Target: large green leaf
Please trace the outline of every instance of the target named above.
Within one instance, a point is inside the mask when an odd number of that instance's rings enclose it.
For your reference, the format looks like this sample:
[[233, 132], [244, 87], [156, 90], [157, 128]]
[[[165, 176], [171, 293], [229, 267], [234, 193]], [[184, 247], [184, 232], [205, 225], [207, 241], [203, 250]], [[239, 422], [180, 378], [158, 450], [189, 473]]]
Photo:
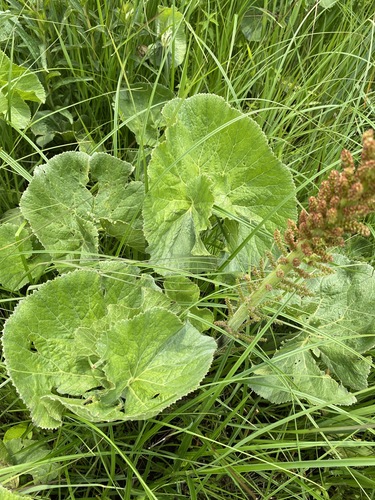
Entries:
[[3, 51], [0, 51], [0, 78], [1, 88], [5, 88], [8, 93], [16, 93], [24, 100], [28, 100], [40, 103], [45, 102], [46, 95], [43, 87], [35, 74], [28, 69], [13, 63]]
[[[82, 263], [95, 257], [98, 251], [98, 231], [103, 227], [109, 226], [109, 232], [115, 232], [118, 237], [124, 236], [124, 242], [131, 246], [142, 247], [143, 236], [141, 230], [140, 214], [143, 197], [143, 184], [139, 182], [128, 183], [132, 168], [130, 164], [104, 153], [97, 153], [91, 156], [78, 152], [67, 152], [54, 157], [45, 164], [37, 167], [32, 180], [21, 198], [20, 205], [24, 217], [28, 220], [33, 231], [46, 249], [53, 255], [54, 261], [64, 261], [57, 265], [64, 270], [66, 262]], [[96, 184], [95, 189], [90, 190], [89, 185], [93, 180]]]
[[[144, 205], [144, 228], [152, 263], [161, 267], [159, 271], [166, 274], [175, 268], [205, 271], [222, 257], [219, 250], [208, 246], [210, 228], [218, 220], [221, 224], [224, 255], [238, 251], [236, 257], [226, 269], [236, 271], [244, 270], [269, 248], [274, 229], [285, 227], [287, 218], [294, 218], [296, 214], [293, 182], [290, 172], [273, 154], [262, 131], [251, 118], [231, 107], [220, 97], [213, 95], [197, 95], [184, 101], [179, 99], [172, 100], [162, 109], [167, 125], [164, 142], [155, 147], [148, 169], [149, 188]], [[240, 246], [253, 230], [253, 235], [240, 251]]]
[[375, 346], [375, 316], [374, 312], [375, 290], [375, 279], [374, 270], [370, 265], [352, 262], [344, 256], [335, 255], [335, 273], [308, 283], [315, 297], [303, 299], [308, 309], [312, 303], [318, 301], [314, 306], [315, 311], [309, 319], [310, 325], [300, 335], [285, 343], [269, 362], [255, 368], [254, 375], [250, 380], [250, 387], [262, 396], [276, 403], [289, 401], [296, 397], [338, 404], [353, 404], [357, 399], [346, 388], [361, 390], [366, 388], [372, 363], [371, 357], [363, 354]]
[[249, 385], [255, 392], [273, 403], [282, 403], [296, 399], [308, 399], [314, 404], [320, 402], [347, 405], [353, 404], [356, 399], [347, 389], [332, 378], [328, 373], [321, 370], [317, 364], [312, 352], [315, 345], [309, 344], [310, 339], [303, 336], [299, 336], [293, 340], [287, 343], [273, 356], [271, 361], [256, 368], [253, 375], [250, 379]]
[[155, 294], [164, 297], [150, 277], [140, 278], [136, 269], [114, 262], [105, 262], [96, 270], [78, 270], [46, 283], [20, 303], [5, 325], [3, 337], [4, 356], [8, 372], [21, 397], [29, 408], [35, 425], [51, 429], [60, 425], [63, 412], [67, 409], [82, 417], [95, 421], [142, 419], [151, 417], [197, 387], [209, 368], [216, 345], [214, 340], [201, 334], [187, 322], [183, 322], [172, 312], [162, 307], [164, 301], [155, 299]]
[[140, 181], [129, 181], [129, 175], [134, 168], [129, 164], [104, 153], [93, 154], [90, 160], [90, 168], [92, 179], [98, 182], [98, 190], [94, 204], [93, 214], [96, 220], [100, 220], [102, 227], [111, 235], [123, 240], [125, 244], [139, 250], [145, 250], [145, 240], [143, 234], [143, 222], [141, 218], [141, 214], [144, 196], [144, 184]]

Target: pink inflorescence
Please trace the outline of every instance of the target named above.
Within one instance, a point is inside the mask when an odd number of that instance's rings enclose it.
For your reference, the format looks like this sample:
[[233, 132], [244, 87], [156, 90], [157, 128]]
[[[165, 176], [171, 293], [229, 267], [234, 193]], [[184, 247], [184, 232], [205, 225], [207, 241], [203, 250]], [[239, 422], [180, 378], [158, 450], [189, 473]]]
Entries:
[[322, 262], [329, 262], [331, 258], [326, 249], [331, 247], [344, 245], [344, 233], [351, 234], [357, 233], [368, 237], [370, 233], [368, 227], [359, 220], [375, 210], [375, 143], [373, 130], [369, 130], [363, 134], [363, 146], [360, 165], [356, 168], [351, 153], [345, 149], [341, 155], [341, 161], [342, 171], [333, 170], [326, 181], [322, 182], [317, 196], [310, 197], [308, 212], [304, 210], [300, 213], [298, 225], [290, 221], [284, 239], [290, 250], [295, 250], [298, 246], [306, 256], [310, 257], [315, 254]]

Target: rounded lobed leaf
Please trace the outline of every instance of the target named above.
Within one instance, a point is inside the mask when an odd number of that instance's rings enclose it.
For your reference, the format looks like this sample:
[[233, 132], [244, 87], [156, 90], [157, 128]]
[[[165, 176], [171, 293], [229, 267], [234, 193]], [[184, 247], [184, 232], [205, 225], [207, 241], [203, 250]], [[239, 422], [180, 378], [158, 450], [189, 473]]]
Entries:
[[7, 370], [21, 397], [30, 410], [34, 424], [44, 428], [54, 428], [61, 425], [62, 415], [67, 409], [80, 416], [93, 421], [144, 419], [154, 415], [197, 387], [209, 368], [216, 345], [214, 340], [201, 334], [187, 322], [182, 322], [175, 314], [164, 307], [163, 295], [151, 278], [139, 277], [136, 269], [117, 262], [104, 262], [95, 270], [77, 270], [46, 283], [20, 303], [5, 324], [2, 342]]
[[[247, 269], [249, 265], [269, 247], [275, 228], [286, 227], [287, 218], [295, 219], [296, 207], [293, 182], [290, 172], [273, 154], [261, 129], [251, 118], [230, 106], [220, 97], [213, 95], [196, 95], [186, 100], [176, 99], [169, 102], [163, 109], [167, 125], [164, 142], [155, 147], [148, 169], [149, 187], [144, 204], [144, 230], [152, 263], [161, 267], [160, 272], [166, 274], [176, 268], [207, 270], [209, 265], [216, 267], [222, 250], [236, 255], [227, 270]], [[210, 231], [215, 220], [220, 220], [222, 229], [222, 246], [214, 250], [208, 244]]]

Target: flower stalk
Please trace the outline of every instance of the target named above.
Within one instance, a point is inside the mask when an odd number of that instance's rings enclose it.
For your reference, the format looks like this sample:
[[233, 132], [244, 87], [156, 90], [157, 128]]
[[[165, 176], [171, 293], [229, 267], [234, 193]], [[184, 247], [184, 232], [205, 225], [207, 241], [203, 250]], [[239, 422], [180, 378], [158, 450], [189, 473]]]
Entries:
[[[297, 224], [289, 219], [287, 229], [282, 237], [279, 231], [275, 231], [274, 239], [282, 254], [277, 261], [268, 256], [273, 269], [268, 275], [253, 282], [250, 275], [245, 277], [249, 283], [249, 294], [243, 297], [239, 306], [227, 323], [228, 332], [238, 332], [245, 322], [257, 321], [263, 317], [261, 309], [267, 301], [267, 297], [272, 290], [295, 291], [303, 296], [310, 293], [304, 284], [298, 283], [298, 278], [308, 279], [316, 275], [315, 270], [325, 273], [333, 272], [325, 264], [333, 261], [328, 249], [345, 245], [345, 235], [352, 234], [370, 235], [369, 228], [360, 220], [370, 213], [375, 211], [375, 143], [373, 129], [363, 133], [363, 145], [360, 164], [356, 168], [352, 155], [345, 149], [341, 155], [341, 171], [333, 170], [327, 179], [322, 182], [317, 196], [309, 198], [309, 211], [301, 210]], [[264, 271], [254, 270], [253, 274], [258, 278]]]

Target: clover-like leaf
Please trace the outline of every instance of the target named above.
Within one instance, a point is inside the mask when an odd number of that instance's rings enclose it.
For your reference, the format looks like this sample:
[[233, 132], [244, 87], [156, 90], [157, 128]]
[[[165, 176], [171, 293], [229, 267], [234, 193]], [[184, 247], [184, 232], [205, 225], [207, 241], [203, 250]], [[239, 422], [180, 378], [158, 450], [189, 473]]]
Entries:
[[374, 269], [368, 264], [353, 262], [341, 255], [335, 255], [335, 273], [306, 283], [315, 296], [302, 299], [302, 307], [306, 303], [306, 310], [313, 306], [313, 313], [309, 319], [309, 324], [301, 334], [284, 344], [267, 365], [261, 365], [255, 368], [254, 375], [250, 380], [250, 387], [265, 398], [277, 403], [291, 400], [294, 392], [300, 397], [317, 399], [337, 404], [351, 404], [357, 400], [346, 388], [361, 390], [368, 386], [367, 380], [372, 364], [371, 356], [366, 356], [366, 352], [375, 346], [375, 316], [373, 310], [375, 295], [375, 280]]
[[163, 116], [161, 110], [165, 103], [172, 99], [174, 95], [172, 91], [166, 87], [160, 84], [151, 84], [144, 82], [140, 82], [127, 89], [122, 89], [119, 94], [118, 106], [121, 119], [125, 122], [127, 127], [135, 134], [136, 141], [140, 144], [153, 146], [157, 143], [160, 132], [160, 128], [165, 125]]
[[[117, 262], [99, 263], [97, 270], [91, 269], [77, 270], [48, 282], [22, 301], [5, 324], [3, 338], [3, 351], [8, 372], [21, 397], [29, 408], [35, 424], [46, 429], [60, 426], [63, 412], [69, 410], [82, 417], [95, 421], [143, 419], [154, 415], [197, 387], [210, 366], [216, 344], [213, 339], [203, 336], [190, 323], [181, 321], [173, 312], [166, 309], [162, 300], [155, 300], [156, 294], [163, 296], [150, 277], [140, 277], [136, 269]], [[144, 292], [149, 288], [150, 294]]]
[[[104, 153], [97, 153], [91, 156], [80, 152], [67, 152], [54, 157], [44, 165], [39, 166], [35, 169], [33, 178], [21, 198], [20, 205], [24, 217], [28, 220], [33, 231], [48, 252], [52, 254], [60, 269], [65, 271], [67, 262], [83, 263], [94, 258], [98, 252], [98, 236], [100, 228], [118, 225], [116, 236], [123, 237], [125, 243], [129, 245], [133, 244], [138, 248], [142, 247], [143, 235], [140, 227], [142, 223], [139, 219], [143, 197], [143, 184], [139, 182], [127, 183], [133, 167], [128, 163]], [[95, 182], [95, 189], [90, 189], [90, 183]]]
[[[185, 100], [176, 99], [169, 102], [163, 109], [167, 124], [164, 141], [155, 148], [148, 168], [149, 188], [144, 204], [144, 230], [152, 263], [158, 266], [158, 271], [167, 274], [177, 268], [202, 271], [217, 266], [219, 257], [223, 258], [223, 250], [236, 255], [227, 270], [247, 269], [270, 245], [274, 229], [284, 227], [288, 218], [294, 218], [296, 213], [293, 182], [290, 172], [273, 154], [262, 131], [250, 117], [231, 107], [220, 97], [213, 95], [197, 95]], [[209, 242], [210, 231], [217, 220], [222, 230], [222, 247], [214, 248]]]

